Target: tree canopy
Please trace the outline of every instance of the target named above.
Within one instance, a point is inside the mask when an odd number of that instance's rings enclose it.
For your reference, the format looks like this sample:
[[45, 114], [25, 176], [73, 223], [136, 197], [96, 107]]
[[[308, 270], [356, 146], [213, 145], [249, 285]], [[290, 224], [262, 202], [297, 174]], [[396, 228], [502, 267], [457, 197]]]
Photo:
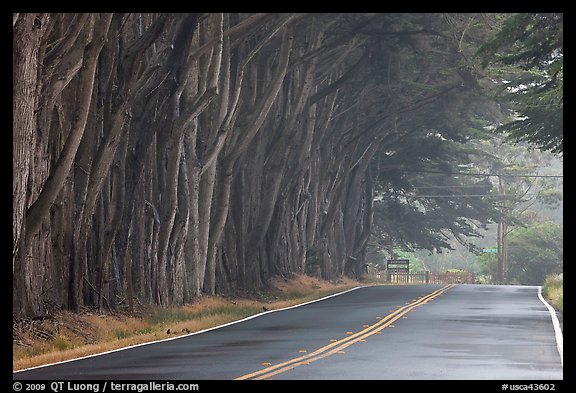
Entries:
[[[15, 316], [43, 315], [52, 308], [132, 307], [135, 300], [162, 305], [181, 304], [202, 295], [261, 288], [271, 276], [305, 272], [327, 278], [361, 273], [369, 238], [376, 229], [390, 243], [416, 244], [426, 248], [446, 247], [445, 235], [470, 236], [493, 218], [494, 210], [489, 198], [438, 198], [444, 189], [458, 190], [466, 187], [481, 194], [490, 192], [490, 184], [456, 174], [471, 167], [475, 151], [469, 142], [489, 137], [488, 127], [503, 118], [475, 54], [495, 34], [500, 14], [238, 13], [158, 14], [154, 13], [13, 14], [13, 311]], [[561, 64], [554, 83], [561, 83]], [[538, 87], [552, 89], [552, 82]]]
[[500, 92], [496, 93], [499, 98], [513, 110], [515, 114], [511, 120], [501, 125], [498, 130], [506, 134], [509, 140], [519, 142], [528, 142], [537, 148], [559, 154], [563, 154], [563, 13], [524, 13], [514, 15], [505, 20], [501, 29], [494, 37], [479, 48], [478, 53], [483, 59], [483, 66], [490, 66], [490, 72], [500, 85]]

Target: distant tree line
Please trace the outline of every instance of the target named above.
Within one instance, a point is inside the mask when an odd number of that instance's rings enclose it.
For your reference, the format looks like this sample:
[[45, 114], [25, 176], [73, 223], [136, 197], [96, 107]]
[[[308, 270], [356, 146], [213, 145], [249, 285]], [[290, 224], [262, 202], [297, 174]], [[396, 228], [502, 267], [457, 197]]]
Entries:
[[[503, 117], [485, 91], [487, 80], [474, 54], [481, 44], [497, 32], [503, 18], [496, 14], [261, 14], [257, 13], [169, 14], [139, 13], [89, 14], [13, 14], [13, 312], [16, 317], [43, 315], [53, 307], [78, 311], [83, 307], [116, 307], [120, 302], [132, 309], [134, 300], [163, 306], [181, 304], [199, 296], [260, 288], [270, 276], [304, 272], [328, 279], [361, 273], [368, 240], [377, 221], [391, 239], [416, 235], [402, 218], [402, 207], [422, 216], [419, 241], [441, 246], [442, 231], [469, 234], [475, 230], [469, 219], [481, 225], [491, 219], [490, 203], [482, 198], [453, 201], [429, 198], [418, 207], [401, 196], [403, 189], [439, 182], [425, 171], [456, 172], [473, 158], [466, 142], [486, 136], [485, 125]], [[474, 183], [471, 178], [442, 181]]]

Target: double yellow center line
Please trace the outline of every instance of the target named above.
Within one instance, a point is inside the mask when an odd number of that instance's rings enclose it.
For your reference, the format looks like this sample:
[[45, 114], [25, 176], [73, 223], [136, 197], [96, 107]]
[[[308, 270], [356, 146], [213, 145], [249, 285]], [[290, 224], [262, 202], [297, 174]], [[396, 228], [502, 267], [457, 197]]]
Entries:
[[358, 342], [362, 342], [368, 337], [375, 334], [379, 334], [384, 329], [416, 307], [420, 306], [432, 300], [436, 297], [441, 295], [455, 285], [449, 284], [418, 299], [397, 309], [378, 321], [378, 322], [362, 330], [343, 339], [339, 340], [320, 348], [313, 352], [279, 364], [273, 365], [253, 373], [247, 374], [234, 379], [239, 380], [244, 380], [251, 379], [256, 380], [265, 379], [303, 365], [307, 365], [314, 361], [325, 358], [343, 351], [346, 348]]

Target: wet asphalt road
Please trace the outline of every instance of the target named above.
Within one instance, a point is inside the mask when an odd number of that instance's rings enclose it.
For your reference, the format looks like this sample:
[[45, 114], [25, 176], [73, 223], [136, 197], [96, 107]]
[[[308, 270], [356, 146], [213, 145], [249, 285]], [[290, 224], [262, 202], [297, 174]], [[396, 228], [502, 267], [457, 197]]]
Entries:
[[75, 361], [14, 373], [14, 379], [71, 380], [75, 379], [136, 380], [172, 380], [289, 379], [342, 380], [346, 379], [443, 380], [467, 379], [480, 380], [558, 380], [564, 377], [550, 312], [538, 296], [538, 287], [520, 286], [460, 285], [449, 287], [438, 285], [408, 285], [364, 287], [317, 302], [287, 310], [264, 313], [257, 317], [203, 333], [141, 346]]

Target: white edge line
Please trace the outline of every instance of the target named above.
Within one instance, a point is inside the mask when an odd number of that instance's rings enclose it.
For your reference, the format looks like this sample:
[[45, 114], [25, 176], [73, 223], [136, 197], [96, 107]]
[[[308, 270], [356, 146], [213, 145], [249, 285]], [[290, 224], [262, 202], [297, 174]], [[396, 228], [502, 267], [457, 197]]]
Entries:
[[143, 346], [169, 341], [180, 339], [218, 329], [239, 323], [271, 313], [275, 312], [288, 310], [321, 301], [353, 291], [362, 288], [369, 287], [367, 286], [359, 286], [314, 300], [288, 307], [278, 309], [270, 310], [246, 317], [242, 319], [230, 322], [220, 325], [176, 337], [167, 338], [128, 346], [100, 353], [88, 355], [81, 357], [62, 361], [43, 365], [36, 366], [24, 369], [13, 371], [13, 374], [41, 368], [53, 366], [85, 359], [104, 355]]
[[538, 297], [544, 304], [548, 309], [552, 318], [557, 346], [558, 353], [559, 353], [562, 366], [563, 368], [563, 337], [559, 321], [557, 317], [555, 309], [543, 298], [542, 293], [542, 286], [538, 286]]

